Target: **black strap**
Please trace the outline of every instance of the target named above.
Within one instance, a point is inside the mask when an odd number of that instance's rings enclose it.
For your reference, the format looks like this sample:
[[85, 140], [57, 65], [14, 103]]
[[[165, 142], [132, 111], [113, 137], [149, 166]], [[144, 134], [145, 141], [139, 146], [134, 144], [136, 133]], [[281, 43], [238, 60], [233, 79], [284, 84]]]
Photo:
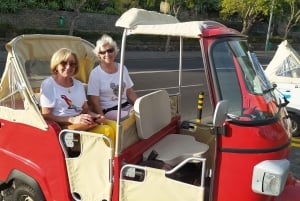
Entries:
[[[103, 109], [103, 113], [105, 114], [110, 111], [115, 110], [119, 109], [118, 108], [117, 104], [116, 106], [110, 107], [112, 108]], [[130, 103], [127, 101], [121, 104], [121, 108], [128, 106]]]

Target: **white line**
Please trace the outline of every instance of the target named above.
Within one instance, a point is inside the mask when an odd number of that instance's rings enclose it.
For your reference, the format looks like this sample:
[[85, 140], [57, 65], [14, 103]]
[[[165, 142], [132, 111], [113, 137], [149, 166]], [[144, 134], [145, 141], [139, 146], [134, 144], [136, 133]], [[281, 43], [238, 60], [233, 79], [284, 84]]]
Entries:
[[[171, 89], [176, 89], [179, 87], [177, 86], [175, 87], [170, 87], [160, 88], [156, 88], [141, 90], [134, 90], [137, 92], [154, 91], [157, 90], [161, 90], [166, 89], [164, 90]], [[205, 84], [200, 83], [199, 84], [191, 85], [187, 85], [181, 86], [182, 88], [195, 87], [203, 86]]]
[[[130, 72], [130, 74], [145, 74], [158, 73], [162, 73], [175, 72], [179, 72], [179, 70], [159, 70], [155, 71], [144, 71]], [[200, 71], [204, 71], [204, 69], [186, 69], [181, 72], [185, 72]]]

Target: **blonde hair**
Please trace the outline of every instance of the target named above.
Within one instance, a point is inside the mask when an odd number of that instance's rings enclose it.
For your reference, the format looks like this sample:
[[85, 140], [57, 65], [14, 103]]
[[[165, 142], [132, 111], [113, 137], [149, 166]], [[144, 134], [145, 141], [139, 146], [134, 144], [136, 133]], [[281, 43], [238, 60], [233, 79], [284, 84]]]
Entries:
[[78, 72], [79, 68], [79, 61], [77, 55], [71, 50], [67, 48], [62, 48], [58, 50], [52, 55], [50, 63], [50, 69], [53, 74], [56, 74], [57, 72], [57, 66], [63, 62], [63, 61], [67, 61], [70, 57], [71, 56], [73, 56], [77, 65], [75, 66], [75, 70], [74, 74], [76, 74]]
[[118, 53], [119, 49], [115, 40], [112, 39], [112, 37], [106, 34], [103, 34], [101, 38], [97, 40], [96, 45], [96, 46], [93, 51], [96, 56], [98, 56], [100, 49], [104, 46], [108, 44], [109, 45], [114, 48], [115, 52]]

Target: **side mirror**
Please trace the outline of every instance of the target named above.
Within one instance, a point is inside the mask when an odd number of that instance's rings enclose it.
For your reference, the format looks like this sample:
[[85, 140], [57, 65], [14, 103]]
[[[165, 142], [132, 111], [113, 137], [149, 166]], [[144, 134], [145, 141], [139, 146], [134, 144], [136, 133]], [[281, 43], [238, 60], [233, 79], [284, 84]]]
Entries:
[[214, 133], [217, 134], [217, 133], [226, 134], [226, 132], [224, 126], [223, 127], [225, 120], [226, 120], [229, 106], [229, 101], [227, 100], [223, 100], [218, 102], [215, 110], [213, 120], [213, 124], [215, 131]]

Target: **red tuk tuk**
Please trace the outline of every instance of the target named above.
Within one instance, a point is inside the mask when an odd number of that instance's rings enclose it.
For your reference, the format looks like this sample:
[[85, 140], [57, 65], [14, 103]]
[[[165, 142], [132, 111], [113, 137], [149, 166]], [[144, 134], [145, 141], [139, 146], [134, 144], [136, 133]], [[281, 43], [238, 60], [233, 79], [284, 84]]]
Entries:
[[[141, 9], [133, 8], [124, 13], [117, 21], [115, 25], [124, 29], [120, 54], [121, 73], [126, 59], [126, 38], [139, 34], [178, 37], [180, 42], [178, 92], [173, 94], [164, 89], [160, 89], [141, 95], [135, 103], [127, 118], [120, 118], [120, 110], [116, 121], [107, 121], [105, 126], [109, 126], [114, 132], [104, 129], [99, 132], [61, 129], [55, 122], [48, 122], [44, 120], [39, 109], [39, 87], [42, 80], [49, 75], [49, 60], [54, 51], [61, 47], [69, 47], [77, 53], [82, 67], [76, 77], [86, 84], [89, 73], [94, 66], [96, 58], [92, 51], [94, 46], [81, 38], [71, 36], [49, 35], [23, 35], [15, 38], [6, 45], [8, 55], [5, 70], [1, 79], [0, 102], [0, 187], [3, 200], [97, 200], [116, 201], [121, 200], [174, 201], [178, 200], [201, 201], [207, 200], [214, 201], [240, 200], [247, 201], [295, 201], [299, 199], [300, 182], [294, 178], [289, 170], [290, 164], [288, 157], [290, 150], [290, 122], [285, 108], [286, 104], [276, 97], [261, 67], [254, 54], [250, 52], [245, 36], [215, 21], [201, 21], [179, 22], [175, 17]], [[181, 113], [185, 108], [181, 103], [183, 42], [185, 38], [193, 38], [200, 43], [205, 74], [212, 108], [211, 123], [206, 123], [181, 119]], [[122, 83], [118, 93], [122, 95]], [[121, 101], [117, 107], [121, 109]]]

